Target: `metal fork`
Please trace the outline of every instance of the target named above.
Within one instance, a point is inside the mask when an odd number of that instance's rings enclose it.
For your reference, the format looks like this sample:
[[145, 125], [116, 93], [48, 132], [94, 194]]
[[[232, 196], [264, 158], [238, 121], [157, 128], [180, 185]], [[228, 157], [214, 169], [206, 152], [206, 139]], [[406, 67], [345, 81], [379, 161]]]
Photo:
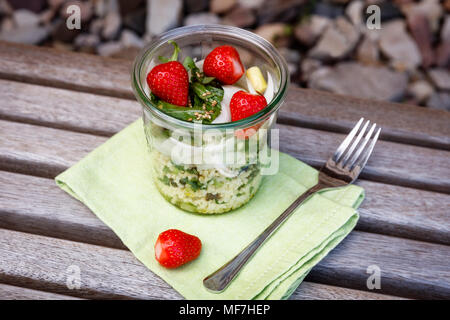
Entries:
[[366, 121], [361, 130], [359, 130], [365, 118], [361, 118], [341, 144], [333, 155], [320, 170], [317, 184], [312, 187], [299, 197], [268, 227], [251, 243], [236, 256], [216, 271], [204, 279], [203, 283], [206, 288], [214, 292], [218, 293], [224, 290], [236, 276], [257, 250], [275, 231], [283, 222], [287, 220], [298, 206], [306, 199], [316, 192], [325, 188], [345, 186], [354, 182], [362, 171], [370, 156], [373, 150], [380, 133], [381, 127], [374, 133], [377, 125], [374, 123], [366, 134], [370, 121]]

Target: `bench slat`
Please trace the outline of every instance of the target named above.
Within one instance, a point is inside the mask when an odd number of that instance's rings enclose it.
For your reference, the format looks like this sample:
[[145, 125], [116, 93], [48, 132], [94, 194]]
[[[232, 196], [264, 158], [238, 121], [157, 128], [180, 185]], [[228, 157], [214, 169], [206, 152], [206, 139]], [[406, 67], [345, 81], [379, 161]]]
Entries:
[[[358, 288], [364, 290], [366, 275], [363, 269], [372, 264], [379, 265], [390, 284], [386, 293], [403, 296], [415, 288], [427, 288], [427, 295], [435, 294], [440, 295], [446, 294], [449, 284], [444, 281], [449, 272], [443, 257], [450, 253], [450, 247], [391, 237], [358, 231], [353, 231], [349, 244], [345, 250], [336, 247], [333, 261], [339, 265], [333, 265], [325, 264], [325, 268], [319, 268], [318, 272], [312, 271], [316, 276], [313, 280], [333, 285], [337, 283], [341, 286]], [[27, 176], [4, 172], [0, 172], [0, 181], [2, 185], [8, 186], [5, 192], [5, 196], [0, 196], [0, 211], [2, 215], [0, 227], [38, 234], [124, 249], [119, 239], [98, 219], [84, 206], [61, 191], [48, 179]], [[426, 293], [413, 292], [415, 296], [420, 297]], [[27, 203], [21, 203], [22, 197], [27, 197]], [[347, 279], [345, 284], [340, 283], [341, 279]], [[404, 278], [405, 282], [400, 281], [398, 277]], [[431, 292], [428, 286], [435, 288]], [[398, 269], [404, 270], [397, 274]], [[426, 268], [423, 264], [430, 264]], [[362, 216], [362, 220], [367, 218]]]
[[[0, 229], [0, 274], [3, 281], [25, 286], [39, 290], [45, 289], [52, 292], [88, 298], [143, 299], [181, 299], [180, 295], [165, 282], [145, 267], [128, 251], [108, 248], [34, 235], [8, 230]], [[348, 289], [325, 285], [305, 282], [305, 294], [302, 293], [302, 285], [297, 289], [292, 298], [299, 299], [356, 299], [360, 298], [369, 299], [384, 299], [393, 297], [374, 293]], [[77, 281], [73, 281], [68, 277], [76, 275], [77, 267], [79, 271], [80, 289], [69, 289], [67, 284], [76, 285]]]
[[0, 283], [0, 299], [3, 300], [80, 300], [80, 298], [73, 297], [65, 295], [57, 294], [49, 292], [42, 291], [19, 287], [3, 284]]
[[[106, 140], [106, 138], [88, 134], [78, 133], [38, 126], [0, 120], [0, 133], [5, 139], [0, 140], [0, 169], [11, 170], [29, 174], [41, 175], [52, 177], [75, 163], [96, 147]], [[371, 180], [441, 192], [450, 192], [450, 163], [447, 161], [450, 155], [448, 151], [432, 149], [383, 141], [379, 141], [371, 158], [361, 176]], [[280, 131], [280, 149], [313, 166], [320, 167], [344, 138], [345, 135], [322, 131], [284, 125], [279, 124]]]
[[[60, 190], [56, 185], [53, 180], [14, 173], [0, 171], [0, 184], [2, 188], [0, 195], [0, 211], [2, 215], [0, 222], [0, 227], [78, 241], [118, 248], [125, 248], [120, 240], [81, 203]], [[421, 191], [413, 189], [387, 185], [362, 180], [357, 183], [366, 189], [366, 198], [360, 209], [361, 217], [357, 226], [358, 230], [366, 231], [439, 243], [450, 244], [450, 223], [448, 219], [448, 208], [450, 204], [450, 196], [439, 193]]]
[[[315, 128], [342, 132], [346, 131], [362, 116], [376, 122], [384, 128], [382, 135], [383, 139], [445, 149], [450, 150], [450, 129], [448, 125], [450, 118], [448, 112], [437, 110], [432, 110], [414, 106], [361, 99], [337, 95], [320, 91], [291, 88], [286, 101], [280, 113], [281, 122]], [[130, 99], [134, 99], [130, 83], [130, 73], [131, 65], [129, 61], [99, 57], [92, 55], [58, 51], [46, 48], [0, 42], [0, 78], [105, 95]], [[32, 96], [38, 100], [44, 99], [43, 107], [48, 104], [46, 89], [39, 94]], [[20, 103], [20, 97], [14, 96], [11, 103], [15, 104]], [[22, 84], [12, 84], [8, 87], [17, 86], [19, 91]]]

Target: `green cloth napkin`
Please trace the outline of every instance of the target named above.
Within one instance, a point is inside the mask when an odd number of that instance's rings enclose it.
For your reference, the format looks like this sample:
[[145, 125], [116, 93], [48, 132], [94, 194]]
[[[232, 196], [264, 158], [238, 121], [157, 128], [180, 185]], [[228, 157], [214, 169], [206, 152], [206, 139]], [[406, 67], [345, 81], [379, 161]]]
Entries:
[[[277, 175], [265, 176], [259, 191], [248, 204], [230, 213], [210, 216], [187, 213], [171, 205], [159, 194], [152, 181], [151, 159], [148, 152], [141, 118], [140, 119], [114, 136], [75, 165], [56, 177], [57, 184], [64, 190], [85, 204], [107, 225], [116, 233], [123, 242], [142, 263], [168, 283], [183, 296], [189, 299], [284, 299], [290, 296], [310, 270], [338, 244], [354, 227], [359, 217], [356, 209], [364, 198], [363, 189], [353, 185], [317, 194], [304, 203], [296, 211], [260, 249], [226, 290], [219, 294], [211, 293], [203, 287], [202, 280], [232, 258], [257, 236], [298, 196], [317, 182], [318, 171], [285, 154], [280, 153], [280, 169]], [[177, 269], [165, 269], [154, 259], [154, 244], [159, 234], [172, 227], [200, 237], [203, 245], [199, 258]]]

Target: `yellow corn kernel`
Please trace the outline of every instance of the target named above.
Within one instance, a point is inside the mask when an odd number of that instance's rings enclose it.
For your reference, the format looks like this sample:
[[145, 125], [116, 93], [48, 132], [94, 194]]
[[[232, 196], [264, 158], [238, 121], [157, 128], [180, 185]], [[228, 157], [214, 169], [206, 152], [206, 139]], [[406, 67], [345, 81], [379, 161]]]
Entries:
[[246, 75], [256, 92], [263, 95], [267, 87], [267, 83], [262, 74], [261, 70], [257, 66], [253, 66], [246, 71]]

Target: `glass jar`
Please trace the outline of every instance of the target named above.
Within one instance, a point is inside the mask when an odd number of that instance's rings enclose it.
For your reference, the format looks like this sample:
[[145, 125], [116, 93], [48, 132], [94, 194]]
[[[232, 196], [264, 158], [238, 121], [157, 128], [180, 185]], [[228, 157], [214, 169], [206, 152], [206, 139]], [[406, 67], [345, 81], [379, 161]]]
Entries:
[[[135, 95], [142, 106], [145, 133], [149, 146], [154, 182], [162, 195], [171, 203], [187, 211], [204, 214], [223, 213], [237, 208], [245, 204], [255, 195], [262, 181], [262, 167], [270, 152], [269, 142], [270, 130], [276, 121], [276, 114], [286, 95], [289, 82], [289, 75], [285, 61], [270, 43], [264, 39], [246, 30], [229, 26], [207, 25], [199, 25], [174, 29], [161, 35], [145, 48], [136, 59], [132, 76], [132, 83]], [[185, 121], [169, 116], [152, 103], [146, 77], [149, 71], [159, 63], [158, 56], [170, 56], [173, 47], [168, 40], [174, 40], [181, 49], [179, 61], [189, 56], [198, 61], [203, 59], [216, 47], [222, 45], [231, 45], [238, 50], [244, 67], [258, 66], [267, 77], [272, 77], [272, 97], [265, 108], [252, 116], [234, 122], [202, 124]]]

